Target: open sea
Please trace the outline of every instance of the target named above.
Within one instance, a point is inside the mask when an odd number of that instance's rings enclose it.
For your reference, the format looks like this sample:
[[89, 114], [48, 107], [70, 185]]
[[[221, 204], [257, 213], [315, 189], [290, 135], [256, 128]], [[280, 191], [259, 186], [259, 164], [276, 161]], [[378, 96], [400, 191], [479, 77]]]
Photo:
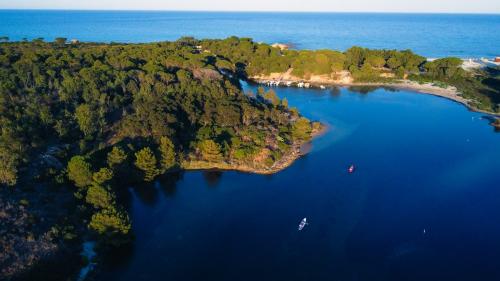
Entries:
[[39, 37], [51, 40], [57, 37], [75, 38], [82, 41], [117, 42], [144, 42], [174, 40], [184, 36], [193, 36], [199, 38], [223, 38], [235, 35], [269, 43], [290, 43], [301, 49], [319, 49], [324, 48], [344, 50], [354, 45], [372, 48], [409, 49], [428, 57], [456, 56], [461, 57], [489, 57], [500, 56], [500, 15], [400, 14], [368, 13], [265, 13], [221, 12], [176, 12], [100, 11], [0, 10], [0, 36], [8, 36], [12, 40], [31, 39]]
[[[228, 281], [303, 281], [492, 281], [500, 279], [500, 134], [493, 129], [483, 114], [468, 111], [464, 106], [442, 98], [412, 92], [383, 89], [311, 89], [279, 88], [275, 91], [307, 117], [330, 125], [329, 132], [313, 141], [311, 152], [280, 173], [268, 176], [216, 171], [194, 171], [172, 174], [167, 180], [140, 187], [129, 187], [129, 207], [136, 239], [130, 251], [110, 256], [96, 280], [119, 281], [190, 281], [205, 280]], [[233, 35], [251, 37], [257, 41], [292, 43], [295, 48], [307, 49], [329, 48], [343, 50], [353, 45], [375, 48], [411, 49], [427, 57], [487, 57], [500, 56], [500, 15], [293, 13], [112, 12], [100, 11], [0, 11], [0, 36], [8, 36], [13, 40], [41, 37], [51, 41], [54, 37], [76, 38], [82, 41], [117, 42], [143, 42], [173, 40], [186, 35], [202, 38], [220, 38]], [[309, 223], [301, 232], [296, 227], [305, 216]], [[354, 174], [347, 173], [347, 168], [352, 162], [358, 167]], [[244, 84], [245, 90], [255, 90], [257, 86]]]

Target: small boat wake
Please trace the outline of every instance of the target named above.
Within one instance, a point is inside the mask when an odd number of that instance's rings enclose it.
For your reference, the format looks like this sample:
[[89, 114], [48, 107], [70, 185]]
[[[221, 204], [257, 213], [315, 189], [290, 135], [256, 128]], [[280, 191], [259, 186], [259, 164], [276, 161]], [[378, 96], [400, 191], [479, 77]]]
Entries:
[[300, 223], [298, 227], [298, 231], [302, 231], [307, 224], [308, 226], [307, 219], [308, 218], [304, 218]]

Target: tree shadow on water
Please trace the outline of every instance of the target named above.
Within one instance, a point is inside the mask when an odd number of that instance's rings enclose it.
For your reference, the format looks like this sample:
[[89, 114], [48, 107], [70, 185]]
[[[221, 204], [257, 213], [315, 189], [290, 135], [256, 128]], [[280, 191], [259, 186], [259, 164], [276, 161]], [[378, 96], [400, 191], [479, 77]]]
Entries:
[[132, 242], [123, 246], [116, 248], [111, 249], [107, 251], [105, 255], [102, 255], [102, 263], [105, 271], [110, 271], [123, 269], [128, 267], [131, 261], [134, 254], [134, 247]]
[[205, 171], [203, 172], [203, 176], [206, 182], [208, 187], [214, 188], [217, 187], [222, 177], [223, 173], [222, 171], [212, 170], [208, 171]]
[[347, 89], [351, 92], [359, 94], [366, 95], [379, 89], [379, 87], [375, 86], [351, 86]]
[[339, 98], [341, 95], [341, 89], [342, 88], [338, 87], [335, 86], [330, 89], [330, 96], [334, 98]]
[[500, 126], [496, 125], [497, 123], [498, 122], [499, 122], [497, 118], [492, 116], [486, 115], [485, 115], [480, 118], [484, 120], [485, 120], [492, 126], [495, 133], [500, 133]]
[[156, 187], [156, 183], [142, 183], [144, 184], [136, 185], [133, 189], [133, 190], [136, 196], [144, 205], [153, 206], [158, 202], [158, 190]]
[[177, 182], [182, 179], [184, 175], [184, 171], [178, 171], [176, 172], [167, 173], [163, 175], [162, 175], [158, 178], [158, 182], [159, 188], [163, 193], [165, 197], [174, 197], [177, 191]]

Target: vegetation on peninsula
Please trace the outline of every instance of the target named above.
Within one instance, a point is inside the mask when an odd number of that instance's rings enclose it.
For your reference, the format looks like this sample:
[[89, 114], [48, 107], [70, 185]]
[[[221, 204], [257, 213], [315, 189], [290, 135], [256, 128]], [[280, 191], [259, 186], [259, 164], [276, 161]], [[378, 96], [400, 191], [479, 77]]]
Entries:
[[[36, 237], [52, 233], [53, 239], [70, 240], [77, 238], [66, 231], [53, 231], [54, 228], [68, 229], [98, 239], [103, 247], [113, 247], [128, 243], [131, 238], [131, 222], [121, 199], [124, 187], [150, 182], [160, 175], [181, 169], [214, 168], [238, 169], [250, 172], [270, 173], [283, 169], [291, 160], [288, 155], [295, 155], [301, 144], [310, 140], [313, 132], [319, 125], [304, 118], [284, 100], [280, 100], [274, 92], [243, 93], [237, 76], [226, 72], [220, 65], [222, 59], [200, 50], [196, 41], [184, 39], [178, 41], [146, 44], [106, 44], [82, 43], [68, 44], [63, 38], [48, 43], [38, 39], [32, 42], [5, 42], [0, 44], [0, 184], [15, 187], [2, 189], [3, 194], [17, 192], [34, 200], [42, 189], [38, 186], [49, 186], [73, 197], [67, 200], [67, 209], [50, 215], [62, 217], [57, 224], [43, 226], [33, 232]], [[11, 204], [18, 204], [10, 194]]]
[[240, 73], [244, 77], [252, 77], [274, 73], [285, 73], [291, 70], [291, 75], [300, 79], [308, 80], [313, 76], [325, 76], [334, 80], [339, 79], [344, 73], [353, 78], [352, 83], [397, 83], [403, 80], [421, 83], [431, 83], [440, 87], [452, 86], [456, 87], [463, 97], [471, 101], [471, 106], [477, 109], [494, 113], [500, 113], [500, 71], [491, 69], [485, 70], [465, 71], [462, 67], [463, 60], [451, 57], [438, 59], [431, 61], [408, 50], [375, 50], [355, 46], [343, 52], [328, 50], [292, 50], [276, 48], [266, 44], [256, 43], [250, 39], [233, 37], [224, 40], [206, 40], [198, 41], [205, 51], [215, 54], [222, 60], [219, 65]]

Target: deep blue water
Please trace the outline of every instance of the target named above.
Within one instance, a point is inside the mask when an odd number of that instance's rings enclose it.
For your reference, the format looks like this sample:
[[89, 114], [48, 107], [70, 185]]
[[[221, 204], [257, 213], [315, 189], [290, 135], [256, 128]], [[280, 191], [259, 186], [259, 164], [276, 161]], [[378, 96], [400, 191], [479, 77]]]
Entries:
[[[184, 172], [178, 181], [162, 182], [153, 187], [132, 188], [132, 216], [137, 239], [131, 254], [101, 276], [103, 280], [131, 281], [144, 280], [288, 280], [370, 280], [398, 281], [403, 280], [500, 280], [500, 225], [497, 219], [500, 215], [500, 137], [480, 114], [471, 112], [459, 104], [437, 97], [403, 91], [396, 93], [381, 89], [364, 95], [343, 88], [339, 91], [281, 88], [276, 91], [308, 117], [332, 125], [327, 134], [314, 140], [312, 152], [294, 163], [290, 168], [271, 176], [254, 175], [235, 172]], [[296, 230], [302, 217], [307, 217], [310, 223], [301, 233]], [[359, 167], [353, 175], [345, 171], [351, 162]]]
[[222, 38], [234, 35], [253, 38], [257, 41], [293, 43], [295, 47], [313, 49], [326, 48], [344, 50], [354, 45], [373, 48], [404, 49], [411, 49], [420, 54], [429, 57], [457, 56], [462, 57], [487, 57], [500, 56], [500, 15], [405, 14], [355, 13], [265, 13], [187, 12], [67, 11], [24, 11], [0, 10], [0, 36], [9, 36], [12, 40], [31, 39], [39, 37], [52, 40], [56, 37], [75, 38], [84, 41], [146, 42], [155, 41], [174, 40], [187, 35], [203, 38]]

